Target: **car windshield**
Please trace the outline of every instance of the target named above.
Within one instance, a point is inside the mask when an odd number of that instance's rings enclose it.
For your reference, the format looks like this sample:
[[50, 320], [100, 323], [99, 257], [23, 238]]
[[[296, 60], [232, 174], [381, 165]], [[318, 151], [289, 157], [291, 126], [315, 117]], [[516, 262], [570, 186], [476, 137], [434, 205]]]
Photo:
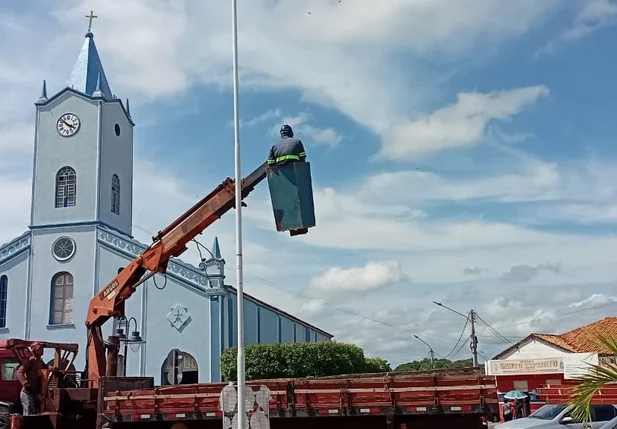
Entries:
[[528, 417], [535, 418], [545, 420], [552, 420], [560, 413], [565, 409], [565, 405], [547, 405], [549, 404], [543, 406]]

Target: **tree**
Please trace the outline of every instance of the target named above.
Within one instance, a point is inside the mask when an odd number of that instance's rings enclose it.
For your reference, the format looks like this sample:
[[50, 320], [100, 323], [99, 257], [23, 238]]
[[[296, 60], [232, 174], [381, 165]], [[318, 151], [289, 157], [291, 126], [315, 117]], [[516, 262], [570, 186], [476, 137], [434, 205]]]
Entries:
[[[591, 401], [601, 388], [611, 383], [617, 383], [617, 367], [613, 366], [609, 366], [591, 365], [589, 372], [580, 378], [580, 384], [574, 387], [572, 396], [569, 402], [572, 407], [572, 417], [574, 421], [585, 422], [591, 422], [590, 407]], [[617, 355], [617, 337], [609, 337], [601, 334], [596, 337], [600, 350], [605, 350], [613, 355]]]
[[395, 371], [405, 372], [428, 371], [432, 369], [464, 368], [471, 367], [473, 366], [472, 359], [466, 359], [454, 361], [451, 361], [447, 359], [434, 359], [432, 368], [430, 359], [425, 358], [420, 361], [416, 360], [401, 364], [396, 367]]

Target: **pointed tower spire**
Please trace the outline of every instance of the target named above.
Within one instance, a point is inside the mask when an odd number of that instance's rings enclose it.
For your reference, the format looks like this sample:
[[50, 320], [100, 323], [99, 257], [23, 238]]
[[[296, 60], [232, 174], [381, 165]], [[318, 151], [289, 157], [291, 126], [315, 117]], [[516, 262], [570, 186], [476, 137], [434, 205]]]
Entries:
[[112, 99], [112, 92], [109, 85], [94, 41], [94, 36], [92, 32], [88, 31], [85, 36], [85, 40], [69, 79], [67, 82], [67, 86], [88, 95], [92, 96], [95, 91], [99, 89], [102, 97]]
[[215, 237], [214, 240], [212, 247], [212, 251], [214, 258], [219, 259], [221, 259], [222, 258], [219, 244], [218, 237]]
[[48, 99], [47, 94], [46, 80], [43, 80], [41, 94], [38, 101], [41, 102], [43, 102], [47, 100]]

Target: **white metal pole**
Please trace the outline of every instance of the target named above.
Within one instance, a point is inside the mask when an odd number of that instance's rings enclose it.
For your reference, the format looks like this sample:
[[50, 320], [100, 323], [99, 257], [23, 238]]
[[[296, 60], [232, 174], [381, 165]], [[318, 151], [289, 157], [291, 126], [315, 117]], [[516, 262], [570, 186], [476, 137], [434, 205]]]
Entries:
[[236, 277], [237, 285], [237, 375], [238, 409], [238, 428], [243, 429], [246, 427], [245, 402], [244, 394], [245, 384], [245, 370], [244, 366], [245, 362], [244, 349], [244, 322], [243, 301], [244, 297], [243, 286], [242, 229], [242, 204], [241, 206], [242, 197], [241, 193], [242, 187], [239, 129], [239, 100], [238, 43], [237, 14], [237, 0], [232, 0], [233, 56], [233, 98], [234, 120], [235, 160], [235, 198], [236, 220], [236, 261], [237, 273]]

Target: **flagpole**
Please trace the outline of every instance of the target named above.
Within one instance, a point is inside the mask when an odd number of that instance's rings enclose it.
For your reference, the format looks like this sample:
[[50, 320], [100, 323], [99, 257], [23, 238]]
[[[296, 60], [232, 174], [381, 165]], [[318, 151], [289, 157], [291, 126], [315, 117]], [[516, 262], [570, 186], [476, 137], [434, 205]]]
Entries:
[[245, 376], [244, 335], [244, 315], [243, 306], [244, 302], [243, 279], [242, 234], [242, 198], [241, 194], [242, 186], [239, 129], [239, 98], [238, 45], [237, 0], [232, 0], [232, 28], [233, 34], [232, 38], [233, 48], [233, 100], [234, 122], [235, 188], [236, 230], [236, 262], [237, 272], [236, 276], [237, 288], [237, 362], [238, 428], [242, 429], [246, 428], [245, 399]]

